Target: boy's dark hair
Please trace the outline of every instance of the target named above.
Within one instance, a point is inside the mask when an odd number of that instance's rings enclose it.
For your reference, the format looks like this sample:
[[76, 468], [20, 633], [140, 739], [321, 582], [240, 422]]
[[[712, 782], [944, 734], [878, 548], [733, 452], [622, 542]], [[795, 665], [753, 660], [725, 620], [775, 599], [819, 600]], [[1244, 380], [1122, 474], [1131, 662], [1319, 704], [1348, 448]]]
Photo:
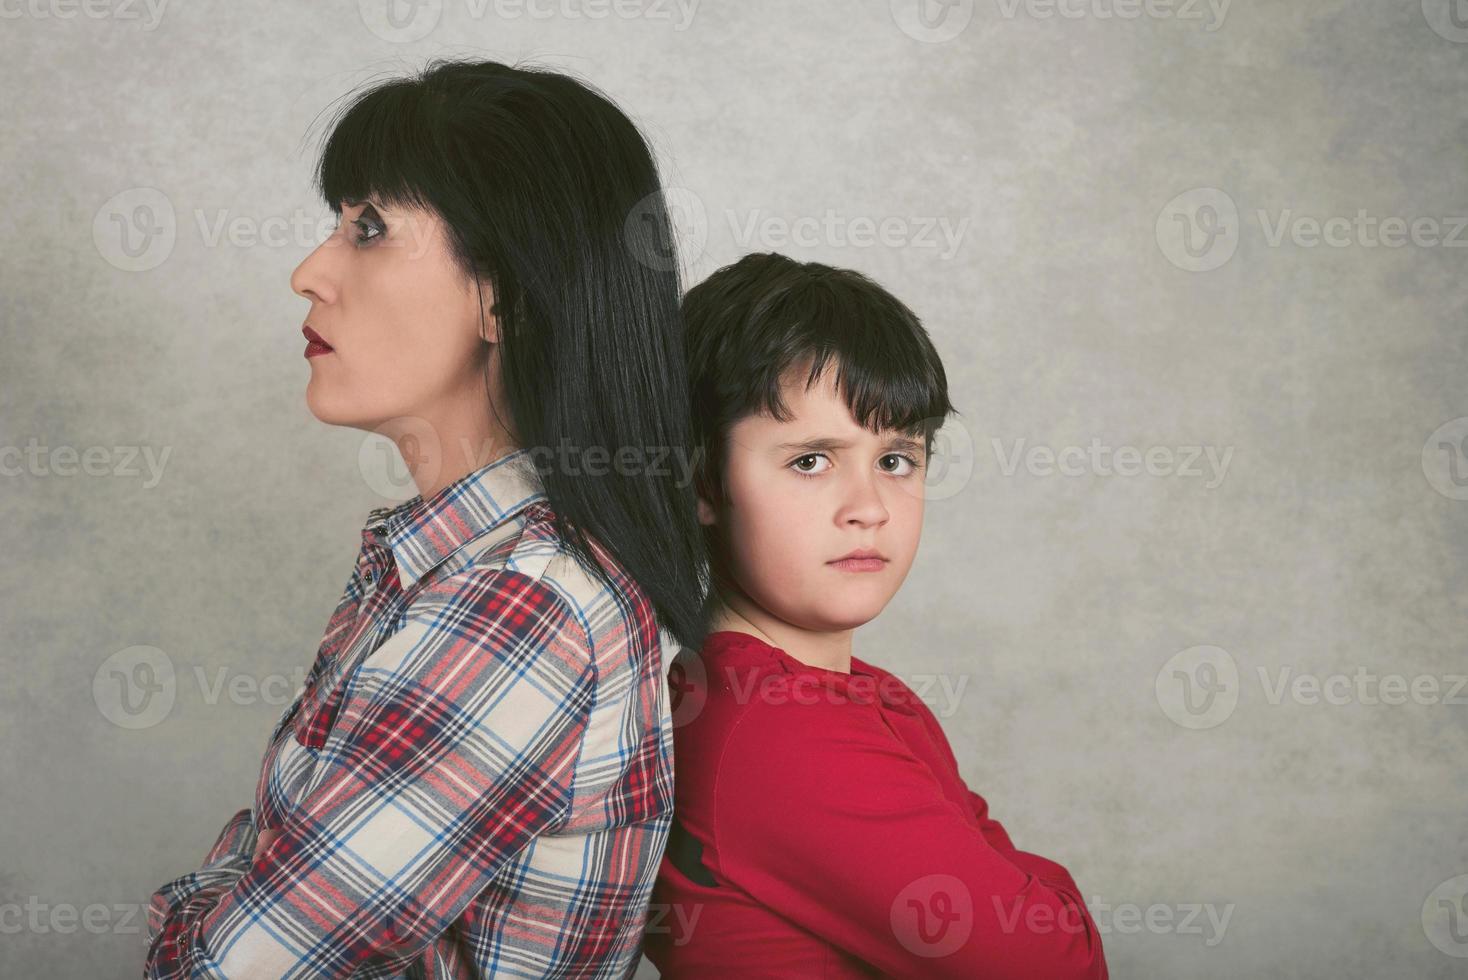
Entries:
[[[949, 401], [944, 367], [925, 329], [911, 310], [872, 279], [856, 271], [792, 259], [776, 253], [754, 253], [720, 269], [687, 293], [683, 301], [697, 492], [717, 508], [725, 501], [726, 438], [731, 427], [747, 415], [768, 414], [783, 422], [792, 417], [780, 394], [781, 380], [789, 370], [810, 364], [804, 384], [811, 386], [828, 366], [836, 369], [836, 385], [855, 421], [874, 432], [889, 428], [923, 440], [926, 454], [931, 454], [933, 437], [949, 414], [958, 414]], [[731, 584], [715, 528], [705, 527], [713, 591], [724, 591]]]

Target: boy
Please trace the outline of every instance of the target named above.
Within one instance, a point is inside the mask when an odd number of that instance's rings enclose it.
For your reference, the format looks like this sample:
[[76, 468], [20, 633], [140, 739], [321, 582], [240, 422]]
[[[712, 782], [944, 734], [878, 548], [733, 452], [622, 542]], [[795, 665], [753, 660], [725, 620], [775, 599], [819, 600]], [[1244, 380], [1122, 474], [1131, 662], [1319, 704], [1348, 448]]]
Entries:
[[675, 813], [654, 894], [644, 950], [664, 978], [741, 977], [1106, 978], [1100, 936], [1069, 873], [1053, 861], [1015, 849], [981, 796], [967, 789], [943, 732], [928, 707], [898, 678], [852, 654], [852, 631], [877, 616], [901, 586], [917, 550], [923, 517], [924, 473], [934, 433], [951, 411], [942, 363], [915, 315], [875, 282], [851, 271], [759, 253], [718, 271], [684, 298], [699, 505], [712, 560], [708, 634], [700, 650], [684, 650], [674, 663]]

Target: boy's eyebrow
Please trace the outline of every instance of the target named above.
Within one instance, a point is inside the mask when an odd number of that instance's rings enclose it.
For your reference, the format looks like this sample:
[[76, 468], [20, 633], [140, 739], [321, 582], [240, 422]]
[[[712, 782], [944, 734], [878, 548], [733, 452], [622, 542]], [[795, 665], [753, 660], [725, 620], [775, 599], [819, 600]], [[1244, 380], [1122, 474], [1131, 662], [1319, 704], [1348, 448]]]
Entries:
[[[780, 443], [774, 448], [778, 453], [794, 450], [821, 451], [850, 448], [850, 441], [831, 437], [819, 437], [801, 441]], [[885, 447], [905, 449], [916, 453], [924, 450], [924, 444], [908, 437], [894, 436], [884, 443]]]

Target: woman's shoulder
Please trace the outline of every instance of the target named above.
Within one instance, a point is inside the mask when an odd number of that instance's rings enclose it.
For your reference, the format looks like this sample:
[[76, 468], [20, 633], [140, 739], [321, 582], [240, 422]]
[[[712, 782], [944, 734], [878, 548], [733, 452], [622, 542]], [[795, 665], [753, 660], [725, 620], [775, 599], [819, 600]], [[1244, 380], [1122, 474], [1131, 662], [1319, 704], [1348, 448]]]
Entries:
[[600, 577], [555, 529], [553, 512], [543, 500], [526, 507], [519, 520], [490, 531], [463, 548], [452, 566], [445, 568], [412, 603], [415, 613], [441, 619], [444, 605], [470, 605], [495, 618], [555, 620], [559, 636], [545, 636], [546, 642], [562, 642], [580, 648], [603, 676], [627, 667], [663, 641], [649, 599], [608, 551], [593, 540], [592, 547], [608, 576]]

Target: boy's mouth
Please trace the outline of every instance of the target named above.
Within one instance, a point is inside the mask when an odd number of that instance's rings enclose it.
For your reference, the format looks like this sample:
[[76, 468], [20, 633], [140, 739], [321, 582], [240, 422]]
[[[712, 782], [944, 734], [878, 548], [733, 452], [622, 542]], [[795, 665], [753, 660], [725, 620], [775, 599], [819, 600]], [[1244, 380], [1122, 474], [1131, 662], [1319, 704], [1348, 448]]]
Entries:
[[875, 549], [869, 548], [863, 548], [854, 550], [839, 558], [826, 563], [843, 571], [863, 572], [881, 570], [887, 563], [888, 559]]

